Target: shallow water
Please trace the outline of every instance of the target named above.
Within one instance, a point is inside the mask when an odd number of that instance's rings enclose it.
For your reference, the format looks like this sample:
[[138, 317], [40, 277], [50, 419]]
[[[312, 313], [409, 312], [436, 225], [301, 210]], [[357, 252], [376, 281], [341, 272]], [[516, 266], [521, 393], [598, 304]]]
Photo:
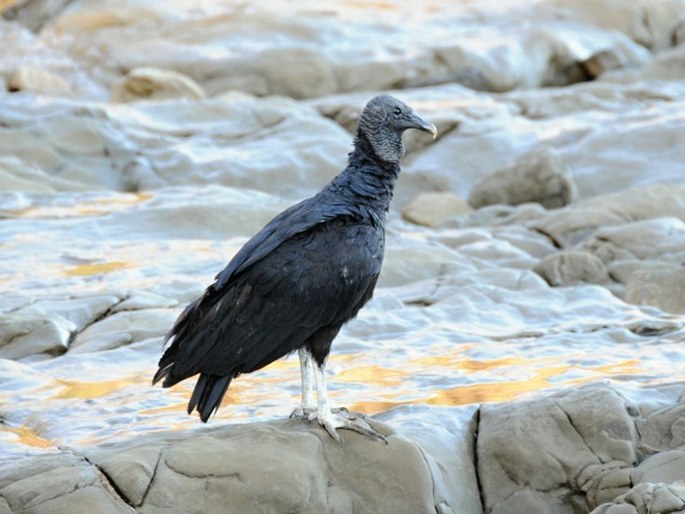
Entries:
[[[118, 15], [77, 2], [40, 36], [78, 63], [96, 60], [101, 69], [68, 100], [21, 93], [1, 97], [0, 124], [0, 331], [10, 357], [0, 360], [0, 459], [69, 446], [81, 447], [130, 438], [151, 431], [205, 427], [185, 411], [193, 379], [166, 390], [150, 385], [165, 334], [184, 305], [195, 298], [255, 231], [286, 206], [313, 193], [342, 167], [352, 136], [336, 121], [339, 114], [358, 109], [371, 93], [362, 89], [445, 82], [450, 59], [462, 58], [500, 92], [509, 80], [533, 88], [555, 73], [555, 59], [586, 58], [596, 46], [616, 44], [628, 54], [642, 56], [644, 48], [618, 32], [575, 23], [560, 57], [553, 33], [560, 23], [554, 2], [428, 3], [399, 27], [409, 14], [405, 2], [303, 4], [302, 22], [278, 17], [281, 4], [250, 9], [222, 1], [196, 10], [180, 0], [173, 16], [161, 2], [142, 14], [124, 1]], [[683, 148], [674, 134], [682, 134], [685, 92], [681, 82], [618, 84], [602, 82], [559, 89], [526, 90], [509, 94], [479, 93], [454, 84], [406, 91], [406, 99], [441, 128], [441, 138], [434, 143], [412, 136], [395, 207], [389, 215], [386, 260], [375, 298], [337, 337], [328, 365], [331, 402], [371, 414], [404, 405], [457, 406], [506, 401], [600, 379], [648, 385], [685, 377], [684, 315], [623, 302], [624, 283], [551, 287], [531, 269], [543, 258], [558, 252], [557, 241], [583, 242], [603, 226], [619, 225], [628, 235], [616, 244], [622, 258], [682, 266], [683, 241], [684, 196], [675, 190], [667, 203], [639, 192], [627, 203], [599, 196], [656, 183], [681, 184]], [[528, 151], [549, 146], [560, 153], [579, 189], [579, 200], [597, 200], [554, 213], [535, 206], [467, 213], [436, 229], [402, 221], [398, 208], [424, 190], [451, 190], [464, 197], [482, 176], [511, 164]], [[302, 102], [276, 97], [231, 96], [236, 85], [220, 73], [263, 49], [280, 48], [319, 48], [339, 82], [317, 95], [362, 90], [358, 94]], [[256, 373], [236, 379], [211, 425], [286, 417], [300, 400], [298, 358], [291, 356]], [[101, 101], [111, 75], [138, 64], [140, 50], [129, 47], [138, 38], [156, 52], [158, 66], [174, 64], [195, 77], [210, 94], [228, 92], [226, 97], [192, 102], [183, 99], [122, 104]], [[252, 31], [225, 36], [241, 8]], [[515, 24], [532, 16], [544, 22], [541, 30]], [[311, 80], [300, 81], [293, 96], [306, 96]], [[357, 44], [362, 35], [375, 44], [368, 53]], [[7, 328], [18, 320], [30, 320], [29, 329]], [[88, 44], [111, 53], [84, 53]], [[648, 228], [634, 223], [660, 218]], [[473, 53], [458, 53], [467, 40]], [[208, 58], [193, 69], [197, 54]], [[525, 40], [537, 51], [523, 52]], [[136, 16], [157, 21], [137, 24]]]
[[[552, 289], [533, 273], [474, 256], [472, 241], [480, 229], [438, 231], [415, 227], [392, 216], [385, 275], [373, 301], [344, 329], [334, 344], [329, 364], [332, 403], [371, 414], [409, 403], [448, 406], [507, 401], [552, 388], [562, 388], [602, 379], [654, 384], [685, 373], [682, 318], [626, 305], [598, 285]], [[185, 414], [193, 379], [167, 390], [149, 386], [161, 348], [161, 334], [168, 329], [181, 306], [202, 289], [244, 241], [244, 237], [215, 240], [140, 236], [133, 227], [128, 239], [112, 221], [114, 217], [165, 197], [164, 190], [142, 195], [107, 195], [81, 202], [76, 194], [66, 201], [44, 203], [36, 196], [21, 210], [3, 211], [6, 218], [0, 225], [3, 247], [3, 290], [42, 298], [109, 293], [123, 297], [144, 289], [175, 305], [121, 312], [140, 313], [138, 319], [103, 331], [81, 345], [78, 336], [67, 353], [56, 358], [28, 357], [15, 366], [6, 360], [0, 397], [4, 422], [0, 430], [3, 456], [64, 446], [87, 446], [130, 437], [145, 431], [203, 427], [196, 417]], [[299, 366], [295, 355], [251, 375], [238, 377], [211, 424], [285, 418], [299, 400]], [[421, 255], [430, 270], [430, 255], [442, 266], [453, 266], [453, 273], [427, 280], [418, 269], [418, 282], [403, 269], [403, 253], [407, 248], [426, 251]], [[507, 241], [495, 238], [489, 242], [510, 262]], [[663, 335], [637, 336], [642, 327], [656, 326]], [[467, 241], [451, 248], [438, 242], [447, 233], [451, 241]], [[160, 323], [150, 313], [164, 313]]]

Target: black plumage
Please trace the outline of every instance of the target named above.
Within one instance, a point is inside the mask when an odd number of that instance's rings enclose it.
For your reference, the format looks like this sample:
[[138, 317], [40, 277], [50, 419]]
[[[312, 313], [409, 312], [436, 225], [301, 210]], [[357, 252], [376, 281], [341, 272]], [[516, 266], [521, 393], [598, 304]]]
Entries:
[[[403, 130], [414, 128], [435, 134], [435, 127], [415, 115], [409, 107], [393, 97], [382, 95], [371, 100], [364, 109], [347, 167], [316, 195], [289, 208], [277, 216], [247, 242], [199, 298], [186, 307], [167, 336], [171, 342], [161, 359], [152, 383], [163, 379], [163, 386], [168, 387], [196, 374], [200, 375], [188, 405], [189, 414], [196, 408], [204, 422], [217, 410], [232, 380], [240, 374], [254, 371], [293, 351], [303, 349], [310, 354], [321, 372], [333, 341], [344, 323], [355, 317], [360, 308], [371, 298], [381, 269], [384, 245], [384, 221], [400, 169], [399, 162], [404, 153], [401, 137]], [[319, 412], [314, 416], [312, 406], [303, 404], [305, 417], [318, 420], [330, 431], [340, 427], [357, 428], [335, 423], [333, 429], [321, 419], [330, 413], [330, 407], [320, 405], [326, 389], [324, 381], [324, 391], [319, 391]], [[307, 381], [303, 367], [303, 384]]]

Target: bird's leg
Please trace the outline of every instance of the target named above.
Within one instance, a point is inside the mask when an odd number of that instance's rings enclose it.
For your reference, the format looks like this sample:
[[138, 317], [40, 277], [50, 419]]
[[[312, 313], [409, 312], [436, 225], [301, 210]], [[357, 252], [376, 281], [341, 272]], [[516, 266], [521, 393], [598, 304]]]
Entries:
[[302, 396], [301, 405], [294, 409], [289, 418], [300, 417], [309, 421], [316, 419], [316, 407], [313, 390], [314, 386], [314, 375], [313, 370], [314, 362], [311, 353], [305, 348], [300, 348], [298, 352], [300, 363], [301, 378]]
[[315, 365], [314, 370], [316, 381], [318, 404], [316, 415], [317, 420], [338, 443], [343, 444], [342, 439], [335, 429], [342, 428], [349, 429], [376, 439], [379, 439], [387, 443], [387, 439], [371, 427], [366, 421], [363, 416], [349, 411], [346, 409], [331, 409], [328, 401], [325, 371], [325, 361], [321, 366]]

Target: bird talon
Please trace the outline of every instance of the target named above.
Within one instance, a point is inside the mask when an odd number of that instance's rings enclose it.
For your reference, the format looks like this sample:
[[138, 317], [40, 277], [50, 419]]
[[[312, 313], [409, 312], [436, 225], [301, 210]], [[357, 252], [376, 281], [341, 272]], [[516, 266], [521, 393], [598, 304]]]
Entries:
[[336, 442], [342, 446], [344, 446], [344, 442], [340, 435], [337, 432], [336, 427], [332, 425], [329, 423], [323, 423], [322, 425], [329, 434]]
[[293, 410], [290, 415], [289, 419], [299, 418], [308, 421], [312, 421], [316, 419], [316, 408], [304, 407], [300, 405]]

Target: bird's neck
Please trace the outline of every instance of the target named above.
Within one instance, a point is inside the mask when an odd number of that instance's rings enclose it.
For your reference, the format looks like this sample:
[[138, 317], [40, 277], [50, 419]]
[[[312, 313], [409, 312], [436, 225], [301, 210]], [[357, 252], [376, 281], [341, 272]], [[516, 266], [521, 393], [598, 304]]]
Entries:
[[357, 136], [354, 143], [354, 149], [349, 155], [347, 168], [329, 185], [340, 192], [341, 188], [347, 197], [353, 198], [355, 204], [372, 209], [379, 215], [383, 216], [388, 209], [393, 195], [394, 187], [400, 171], [399, 164], [386, 161], [378, 158], [373, 152], [368, 142]]

